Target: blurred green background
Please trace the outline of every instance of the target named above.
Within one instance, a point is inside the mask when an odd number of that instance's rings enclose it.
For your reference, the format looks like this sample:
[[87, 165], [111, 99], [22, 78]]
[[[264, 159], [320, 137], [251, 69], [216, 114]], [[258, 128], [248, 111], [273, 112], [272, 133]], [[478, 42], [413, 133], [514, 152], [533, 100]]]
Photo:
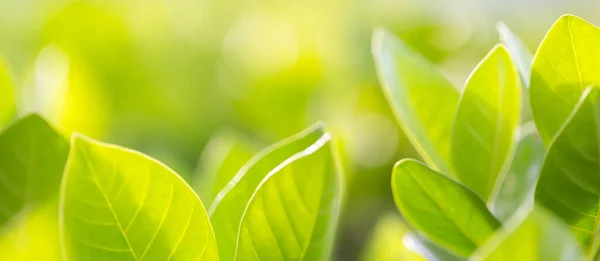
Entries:
[[140, 150], [166, 163], [192, 183], [197, 183], [198, 176], [218, 171], [232, 174], [253, 153], [318, 121], [323, 121], [335, 135], [346, 174], [345, 200], [335, 253], [337, 260], [354, 260], [361, 256], [377, 219], [387, 213], [395, 213], [389, 186], [392, 164], [403, 157], [418, 157], [396, 124], [379, 88], [370, 52], [370, 40], [373, 27], [382, 26], [394, 32], [439, 66], [458, 86], [462, 86], [470, 71], [498, 40], [495, 23], [502, 20], [534, 51], [546, 31], [559, 16], [565, 13], [576, 14], [597, 25], [600, 21], [600, 1], [520, 0], [352, 0], [269, 0], [107, 0], [99, 1], [45, 0], [0, 0], [0, 67], [7, 67], [15, 90], [1, 90], [0, 101], [7, 104], [10, 97], [15, 97], [15, 118], [34, 111], [42, 114], [67, 135], [75, 131], [106, 141]]

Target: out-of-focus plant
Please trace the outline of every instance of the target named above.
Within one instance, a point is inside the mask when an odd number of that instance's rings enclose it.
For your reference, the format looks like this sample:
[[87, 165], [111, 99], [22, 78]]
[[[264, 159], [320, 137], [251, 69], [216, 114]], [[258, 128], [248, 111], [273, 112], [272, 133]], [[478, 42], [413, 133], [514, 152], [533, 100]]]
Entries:
[[[599, 144], [598, 125], [600, 120], [597, 84], [600, 73], [600, 29], [575, 16], [564, 15], [554, 24], [541, 44], [532, 62], [522, 43], [504, 26], [498, 26], [505, 45], [496, 46], [477, 66], [460, 93], [429, 63], [388, 32], [380, 29], [374, 33], [373, 52], [384, 91], [402, 127], [428, 166], [415, 160], [401, 160], [396, 164], [392, 177], [392, 187], [396, 203], [406, 222], [423, 238], [464, 259], [479, 260], [597, 260], [600, 243], [600, 220], [598, 216], [600, 192]], [[520, 123], [523, 112], [521, 105], [530, 106], [536, 129], [531, 122]], [[522, 90], [528, 92], [529, 96], [520, 96]]]

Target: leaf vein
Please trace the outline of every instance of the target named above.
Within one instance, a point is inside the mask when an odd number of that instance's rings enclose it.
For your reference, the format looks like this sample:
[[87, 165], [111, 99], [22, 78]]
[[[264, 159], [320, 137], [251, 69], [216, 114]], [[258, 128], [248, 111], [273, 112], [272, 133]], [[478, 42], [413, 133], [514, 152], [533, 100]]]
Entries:
[[123, 228], [117, 216], [107, 195], [103, 189], [99, 182], [95, 171], [90, 164], [90, 161], [87, 154], [88, 152], [85, 150], [81, 150], [82, 155], [86, 164], [92, 175], [95, 184], [101, 193], [104, 198], [109, 209], [126, 243], [133, 258], [137, 261], [138, 259], [135, 253]]

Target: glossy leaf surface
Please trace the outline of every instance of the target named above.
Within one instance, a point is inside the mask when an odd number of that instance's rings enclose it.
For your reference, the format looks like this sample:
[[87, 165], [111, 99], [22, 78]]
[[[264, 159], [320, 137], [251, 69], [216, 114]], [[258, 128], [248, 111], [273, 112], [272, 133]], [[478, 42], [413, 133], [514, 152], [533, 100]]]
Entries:
[[407, 222], [418, 231], [424, 234], [435, 243], [450, 250], [455, 253], [464, 256], [468, 256], [490, 236], [500, 225], [496, 219], [487, 209], [485, 204], [473, 191], [441, 174], [414, 160], [406, 159], [397, 163], [392, 174], [392, 188], [396, 204]]

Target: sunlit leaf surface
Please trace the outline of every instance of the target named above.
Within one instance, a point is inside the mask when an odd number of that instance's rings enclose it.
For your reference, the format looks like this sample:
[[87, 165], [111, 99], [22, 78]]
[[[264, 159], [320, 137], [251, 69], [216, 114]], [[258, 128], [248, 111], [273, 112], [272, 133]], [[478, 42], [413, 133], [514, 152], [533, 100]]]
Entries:
[[218, 260], [218, 254], [214, 237], [207, 215], [198, 197], [186, 183], [174, 172], [157, 161], [139, 153], [115, 146], [101, 143], [76, 134], [72, 141], [61, 192], [60, 222], [65, 260]]
[[517, 72], [505, 47], [501, 45], [496, 45], [474, 70], [464, 88], [458, 105], [452, 133], [452, 143], [451, 148], [453, 164], [459, 179], [462, 183], [476, 192], [485, 200], [489, 199], [494, 189], [498, 175], [505, 170], [505, 164], [511, 155], [515, 141], [515, 132], [519, 123], [520, 105], [520, 93]]
[[414, 160], [406, 159], [397, 163], [392, 174], [392, 188], [395, 201], [400, 211], [409, 224], [418, 231], [424, 234], [435, 243], [450, 250], [455, 253], [464, 256], [468, 256], [490, 236], [500, 225], [493, 215], [488, 211], [484, 202], [472, 191], [460, 184]]
[[265, 149], [255, 156], [240, 169], [232, 180], [217, 195], [209, 210], [209, 214], [216, 237], [219, 248], [219, 253], [221, 260], [233, 260], [235, 255], [237, 238], [243, 214], [250, 199], [258, 186], [273, 169], [290, 157], [306, 149], [322, 137], [325, 133], [321, 124], [316, 124], [301, 132], [277, 143]]
[[600, 202], [600, 111], [599, 90], [587, 89], [584, 93], [565, 124], [551, 144], [545, 159], [540, 175], [535, 194], [535, 200], [543, 205], [567, 223], [576, 237], [584, 247], [586, 253], [590, 256], [594, 256], [600, 244], [600, 219], [598, 215]]
[[600, 77], [600, 29], [584, 20], [573, 15], [565, 15], [558, 19], [549, 31], [540, 46], [534, 58], [532, 70], [530, 92], [532, 112], [539, 132], [546, 145], [549, 145], [576, 104], [584, 89], [590, 86], [596, 86]]
[[289, 158], [272, 170], [260, 184], [250, 200], [241, 221], [236, 254], [236, 260], [310, 260], [321, 261], [329, 260], [339, 212], [340, 196], [339, 170], [333, 157], [330, 141], [330, 136], [327, 132], [313, 144]]

